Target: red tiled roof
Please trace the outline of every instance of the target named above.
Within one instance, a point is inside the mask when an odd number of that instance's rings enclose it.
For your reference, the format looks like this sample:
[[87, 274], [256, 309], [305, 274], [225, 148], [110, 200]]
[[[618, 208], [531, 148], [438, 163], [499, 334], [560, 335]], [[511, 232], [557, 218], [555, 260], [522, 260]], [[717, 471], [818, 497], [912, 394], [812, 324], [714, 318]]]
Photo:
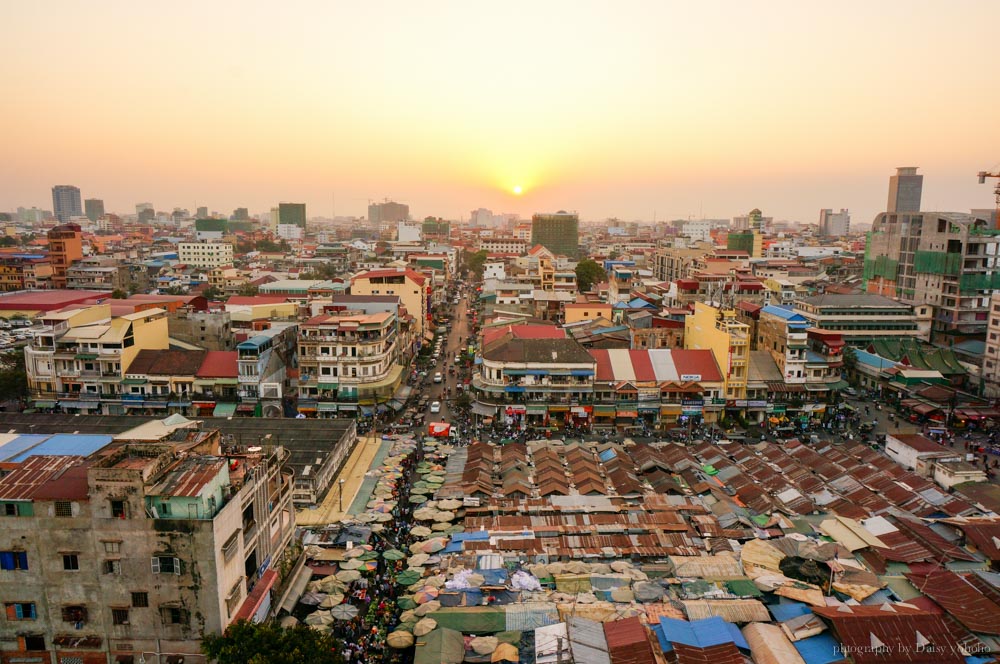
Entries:
[[648, 352], [643, 350], [630, 350], [629, 356], [635, 375], [637, 381], [656, 381], [656, 376], [650, 360], [650, 356]]
[[682, 375], [691, 374], [698, 374], [702, 376], [701, 382], [719, 382], [723, 380], [722, 375], [711, 351], [706, 349], [675, 349], [671, 352], [678, 373]]
[[238, 355], [238, 351], [207, 351], [201, 365], [194, 376], [201, 378], [234, 378], [238, 377], [238, 363], [237, 359]]
[[411, 269], [407, 268], [402, 270], [394, 270], [390, 269], [369, 271], [359, 274], [352, 278], [352, 282], [358, 280], [366, 280], [374, 278], [380, 278], [404, 275], [419, 285], [423, 285], [425, 281], [425, 276]]
[[968, 542], [991, 561], [1000, 561], [1000, 520], [992, 519], [980, 519], [965, 521], [958, 519], [950, 519], [944, 522], [964, 532]]

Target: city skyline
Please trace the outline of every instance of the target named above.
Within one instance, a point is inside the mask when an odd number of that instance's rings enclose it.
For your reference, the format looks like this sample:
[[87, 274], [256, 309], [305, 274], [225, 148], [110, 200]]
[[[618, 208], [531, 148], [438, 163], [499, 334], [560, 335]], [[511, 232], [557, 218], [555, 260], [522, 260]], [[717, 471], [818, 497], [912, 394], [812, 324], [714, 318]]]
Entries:
[[[202, 205], [227, 213], [240, 205], [264, 212], [282, 200], [304, 201], [311, 216], [363, 216], [369, 200], [390, 198], [410, 204], [414, 216], [462, 217], [480, 206], [527, 217], [534, 212], [576, 209], [583, 219], [656, 219], [731, 217], [757, 207], [774, 218], [816, 223], [821, 208], [849, 208], [856, 224], [868, 224], [885, 206], [885, 179], [900, 166], [918, 166], [925, 176], [924, 209], [959, 210], [993, 207], [992, 189], [976, 182], [977, 171], [996, 169], [1000, 130], [976, 110], [1000, 102], [987, 66], [1000, 5], [971, 1], [952, 4], [944, 14], [935, 3], [843, 3], [822, 10], [789, 2], [757, 6], [694, 7], [636, 2], [623, 8], [573, 3], [513, 4], [492, 10], [451, 3], [365, 7], [309, 3], [278, 12], [265, 5], [172, 6], [169, 10], [125, 3], [85, 6], [59, 2], [0, 8], [9, 31], [10, 61], [0, 78], [8, 95], [20, 101], [0, 108], [0, 121], [11, 130], [0, 176], [0, 210], [46, 205], [52, 186], [67, 181], [119, 212], [150, 199], [161, 209]], [[116, 37], [83, 43], [83, 35], [102, 32]], [[920, 48], [931, 33], [935, 48]]]

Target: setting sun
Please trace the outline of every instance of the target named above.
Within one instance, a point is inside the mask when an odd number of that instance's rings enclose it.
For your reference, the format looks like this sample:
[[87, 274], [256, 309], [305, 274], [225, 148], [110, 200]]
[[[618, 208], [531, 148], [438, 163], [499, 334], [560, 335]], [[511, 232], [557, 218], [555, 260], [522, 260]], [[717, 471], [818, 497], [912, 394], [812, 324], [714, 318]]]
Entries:
[[521, 194], [523, 190], [521, 186], [519, 185], [515, 185], [512, 190], [515, 195], [521, 195]]

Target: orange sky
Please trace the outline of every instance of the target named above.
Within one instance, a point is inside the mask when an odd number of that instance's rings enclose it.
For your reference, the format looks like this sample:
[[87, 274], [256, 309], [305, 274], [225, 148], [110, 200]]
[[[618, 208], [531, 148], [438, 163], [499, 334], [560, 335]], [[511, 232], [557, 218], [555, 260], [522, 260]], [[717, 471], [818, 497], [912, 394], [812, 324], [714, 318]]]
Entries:
[[975, 172], [1000, 166], [999, 94], [995, 69], [1000, 1], [726, 2], [536, 2], [368, 2], [8, 2], [0, 4], [5, 43], [0, 78], [4, 101], [0, 106], [0, 210], [35, 205], [50, 208], [52, 184], [77, 184], [85, 197], [105, 198], [108, 210], [132, 212], [137, 201], [152, 201], [159, 210], [202, 205], [227, 213], [239, 205], [262, 212], [281, 200], [305, 201], [311, 216], [338, 214], [364, 215], [366, 200], [392, 197], [410, 204], [413, 214], [457, 218], [480, 206], [513, 213], [576, 208], [584, 218], [729, 217], [758, 206], [769, 216], [814, 222], [821, 207], [850, 207], [856, 222], [867, 223], [885, 204], [887, 179], [897, 165], [917, 165], [925, 175], [924, 208], [958, 210], [993, 206], [992, 188], [976, 184]]

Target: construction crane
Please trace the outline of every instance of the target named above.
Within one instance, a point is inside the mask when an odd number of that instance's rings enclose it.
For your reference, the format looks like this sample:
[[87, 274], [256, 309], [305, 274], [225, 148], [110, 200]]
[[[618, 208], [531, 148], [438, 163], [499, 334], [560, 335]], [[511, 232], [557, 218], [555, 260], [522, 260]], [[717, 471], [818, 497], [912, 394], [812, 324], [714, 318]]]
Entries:
[[1000, 171], [992, 172], [983, 171], [978, 173], [979, 184], [985, 184], [987, 178], [997, 178], [998, 181], [994, 191], [996, 204], [996, 217], [994, 220], [995, 227], [1000, 229]]

